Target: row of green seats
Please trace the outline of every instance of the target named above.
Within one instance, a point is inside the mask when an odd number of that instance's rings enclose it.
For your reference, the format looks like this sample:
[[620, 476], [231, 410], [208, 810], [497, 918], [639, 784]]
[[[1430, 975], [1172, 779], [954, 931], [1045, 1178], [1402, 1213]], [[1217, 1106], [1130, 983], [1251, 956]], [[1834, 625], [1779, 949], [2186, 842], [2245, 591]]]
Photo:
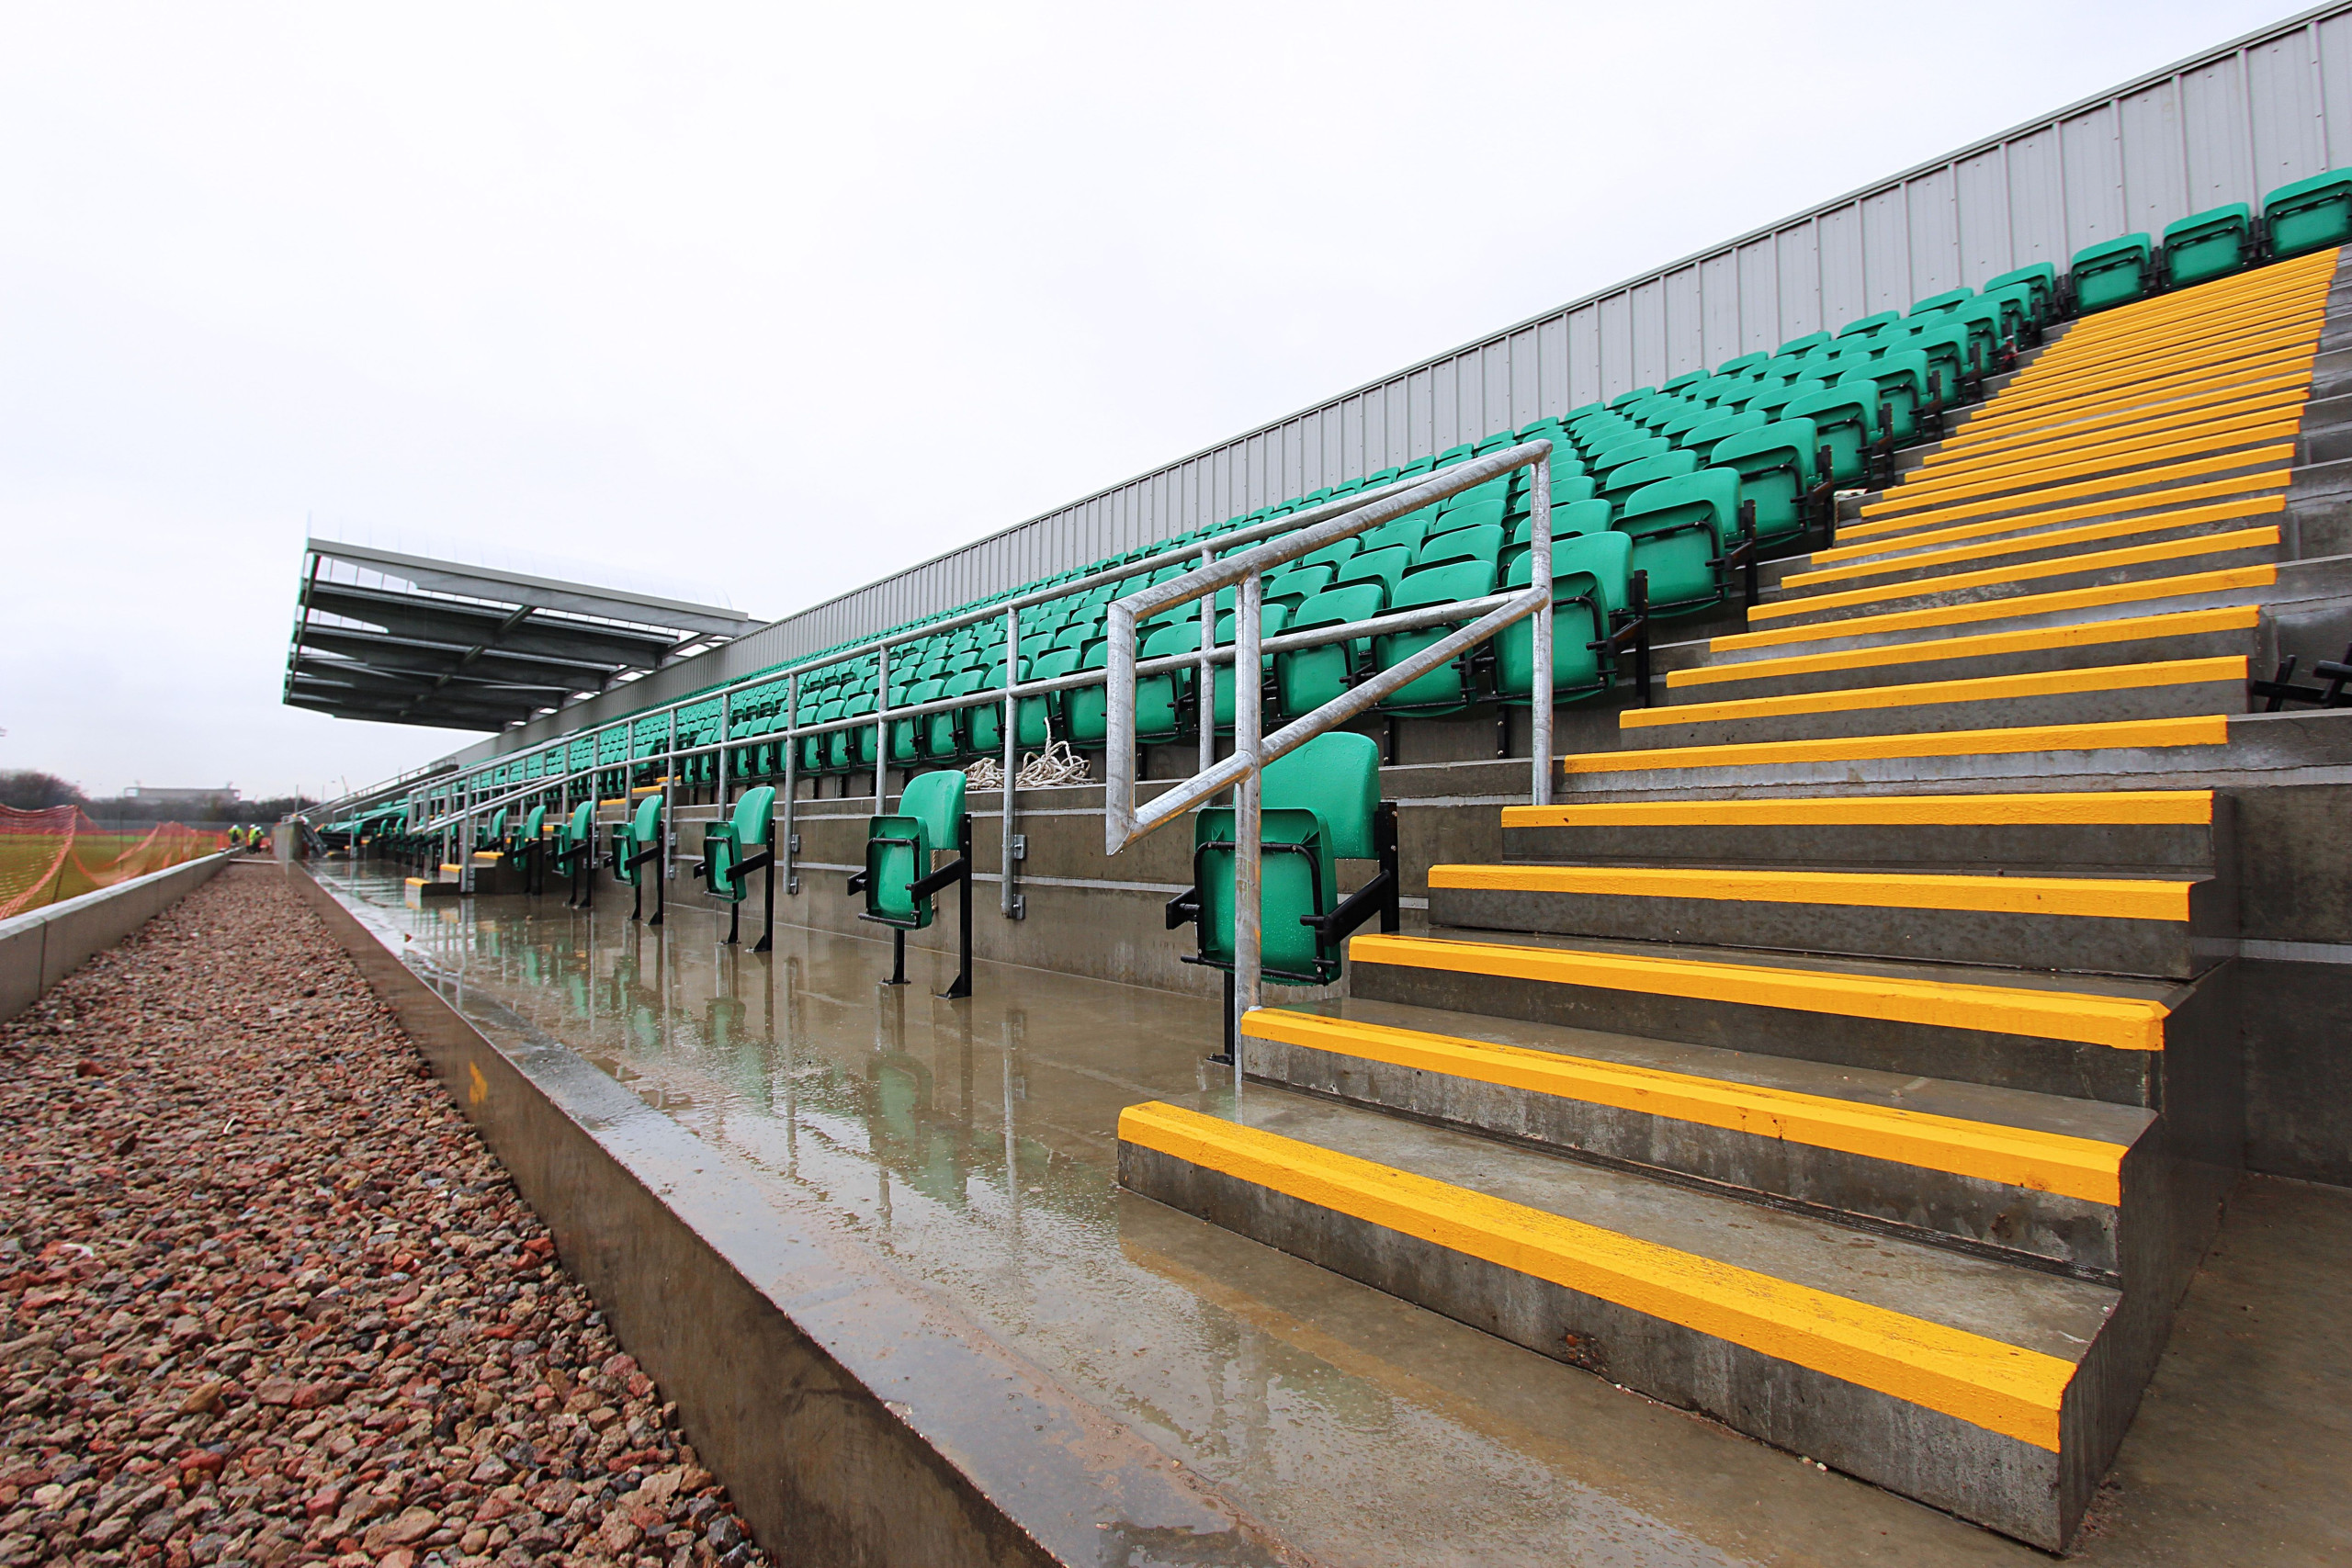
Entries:
[[2232, 203], [2190, 215], [2165, 226], [2158, 242], [2143, 231], [2086, 247], [2071, 257], [2070, 276], [2077, 311], [2087, 313], [2129, 303], [2165, 289], [2178, 288], [2228, 276], [2265, 261], [2284, 260], [2352, 240], [2352, 169], [2338, 169], [2275, 188], [2264, 197], [2258, 220], [2248, 203]]

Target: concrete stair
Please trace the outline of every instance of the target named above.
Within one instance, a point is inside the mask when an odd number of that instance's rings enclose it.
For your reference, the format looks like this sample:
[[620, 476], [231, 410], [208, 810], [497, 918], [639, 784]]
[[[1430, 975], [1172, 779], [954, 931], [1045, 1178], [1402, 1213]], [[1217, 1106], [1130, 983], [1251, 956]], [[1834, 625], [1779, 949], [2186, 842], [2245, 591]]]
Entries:
[[1649, 705], [1616, 714], [1616, 747], [1563, 756], [1556, 805], [1505, 807], [1499, 856], [1429, 867], [1428, 933], [1355, 936], [1344, 999], [1256, 1010], [1242, 1024], [1243, 1093], [1130, 1108], [1120, 1122], [1122, 1181], [1136, 1190], [1634, 1389], [2052, 1551], [2064, 1551], [2117, 1448], [2242, 1157], [2231, 807], [2222, 793], [2165, 785], [2220, 753], [2258, 759], [2265, 733], [2328, 717], [2248, 715], [2247, 676], [2282, 641], [2266, 606], [2291, 598], [2315, 626], [2352, 598], [2352, 562], [2290, 559], [2313, 376], [2352, 393], [2352, 354], [2323, 344], [2337, 261], [2329, 254], [2075, 321], [1848, 514], [1829, 548], [1768, 566], [1746, 630], [1674, 648]]

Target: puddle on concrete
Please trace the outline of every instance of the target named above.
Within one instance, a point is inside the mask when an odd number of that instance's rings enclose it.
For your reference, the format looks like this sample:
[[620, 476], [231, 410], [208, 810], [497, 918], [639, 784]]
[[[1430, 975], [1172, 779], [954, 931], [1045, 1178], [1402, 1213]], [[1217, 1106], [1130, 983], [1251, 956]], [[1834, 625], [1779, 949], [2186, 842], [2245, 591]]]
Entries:
[[723, 945], [724, 919], [673, 905], [658, 931], [629, 922], [624, 907], [585, 913], [514, 897], [405, 908], [398, 876], [326, 867], [321, 877], [413, 965], [456, 982], [455, 1001], [496, 1037], [518, 1021], [571, 1048], [699, 1136], [772, 1176], [777, 1201], [862, 1239], [1089, 1401], [1221, 1484], [1298, 1544], [1335, 1562], [1614, 1564], [2041, 1561], [2038, 1553], [1796, 1460], [1117, 1189], [1115, 1120], [1129, 1103], [1216, 1089], [1225, 1070], [1203, 1060], [1218, 1029], [1214, 1002], [1004, 965], [980, 964], [969, 1001], [936, 999], [953, 972], [938, 954], [909, 952], [910, 986], [888, 987], [889, 944], [780, 925], [772, 954]]

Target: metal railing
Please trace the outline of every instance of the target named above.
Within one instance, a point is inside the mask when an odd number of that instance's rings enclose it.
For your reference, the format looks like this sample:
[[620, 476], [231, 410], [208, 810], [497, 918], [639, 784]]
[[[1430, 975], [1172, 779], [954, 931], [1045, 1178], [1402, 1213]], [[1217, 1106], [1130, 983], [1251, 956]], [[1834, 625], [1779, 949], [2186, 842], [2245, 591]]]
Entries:
[[[1530, 689], [1533, 805], [1550, 803], [1553, 688], [1550, 441], [1538, 439], [1478, 457], [1366, 502], [1357, 500], [1283, 536], [1114, 601], [1108, 610], [1105, 852], [1115, 855], [1136, 840], [1231, 788], [1235, 795], [1233, 1039], [1238, 1043], [1240, 1018], [1258, 1004], [1261, 991], [1261, 781], [1263, 768], [1305, 742], [1360, 716], [1385, 698], [1521, 619], [1534, 615]], [[1453, 623], [1476, 611], [1476, 619], [1272, 732], [1262, 735], [1261, 686], [1254, 675], [1265, 651], [1295, 641], [1261, 637], [1265, 571], [1529, 464], [1532, 466], [1529, 586], [1516, 592], [1446, 606], [1435, 618], [1406, 617], [1425, 625]], [[1136, 620], [1238, 584], [1233, 650], [1236, 702], [1233, 750], [1224, 761], [1214, 760], [1210, 727], [1204, 725], [1199, 771], [1139, 808], [1136, 802], [1136, 699], [1140, 665], [1136, 655]], [[1242, 1063], [1238, 1043], [1232, 1060], [1236, 1085], [1241, 1083]], [[1212, 616], [1204, 614], [1205, 669]]]
[[[1533, 462], [1540, 471], [1531, 530], [1544, 544], [1535, 577], [1549, 603], [1549, 441], [1535, 441], [1336, 499], [1316, 507], [1182, 543], [984, 605], [886, 633], [632, 713], [524, 750], [435, 775], [421, 818], [413, 811], [406, 831], [414, 836], [461, 830], [469, 852], [461, 858], [463, 882], [472, 885], [471, 823], [489, 813], [557, 791], [566, 811], [575, 803], [570, 787], [580, 780], [653, 763], [663, 765], [664, 835], [675, 832], [670, 809], [680, 761], [716, 752], [715, 784], [718, 800], [727, 799], [729, 752], [750, 744], [782, 743], [785, 763], [777, 833], [778, 869], [789, 893], [797, 891], [792, 837], [800, 740], [842, 730], [875, 731], [875, 814], [885, 813], [887, 794], [881, 776], [891, 767], [890, 725], [989, 704], [978, 692], [916, 704], [890, 704], [889, 651], [998, 617], [1005, 620], [1004, 682], [999, 694], [1005, 784], [1001, 791], [1001, 913], [1012, 919], [1023, 914], [1014, 872], [1019, 856], [1014, 777], [1019, 757], [1018, 711], [1021, 701], [1110, 682], [1112, 669], [1086, 670], [1041, 680], [1021, 680], [1020, 631], [1022, 613], [1182, 562], [1203, 561], [1203, 567], [1143, 592], [1156, 592], [1228, 568], [1246, 547], [1273, 539], [1284, 561]], [[1487, 618], [1532, 597], [1523, 591], [1265, 638], [1253, 615], [1247, 627], [1257, 656], [1460, 622], [1467, 614]], [[871, 657], [876, 660], [875, 710], [820, 723], [797, 723], [804, 676]], [[1125, 640], [1112, 636], [1105, 661], [1138, 675], [1195, 669], [1205, 693], [1216, 664], [1238, 662], [1237, 647], [1215, 643], [1215, 615], [1203, 615], [1200, 650], [1146, 661], [1135, 659], [1132, 619]], [[786, 722], [755, 737], [731, 736], [734, 699], [785, 684]], [[486, 774], [560, 753], [566, 765], [486, 795], [475, 784]], [[681, 747], [676, 742], [682, 714], [717, 702], [718, 739]], [[1552, 694], [1549, 682], [1538, 679], [1531, 696], [1547, 750]], [[666, 718], [667, 743], [648, 755], [637, 752], [639, 727]], [[1204, 722], [1198, 746], [1203, 772], [1215, 767], [1216, 727]], [[1549, 615], [1539, 625], [1538, 671], [1549, 669]], [[620, 758], [597, 761], [616, 730], [627, 737]], [[1237, 695], [1256, 709], [1256, 683], [1237, 680]], [[593, 760], [578, 769], [568, 765], [571, 750], [585, 744]], [[1424, 650], [1418, 672], [1445, 662]], [[1495, 624], [1497, 629], [1531, 613], [1521, 607]], [[380, 785], [346, 799], [384, 793]]]

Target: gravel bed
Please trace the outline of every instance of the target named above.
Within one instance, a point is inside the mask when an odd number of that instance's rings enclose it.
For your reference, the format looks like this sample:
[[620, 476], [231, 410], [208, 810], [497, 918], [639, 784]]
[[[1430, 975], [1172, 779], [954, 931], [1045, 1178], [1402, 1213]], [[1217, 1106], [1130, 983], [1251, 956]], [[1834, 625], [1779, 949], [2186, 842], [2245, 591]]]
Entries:
[[316, 917], [274, 871], [231, 868], [0, 1030], [0, 1568], [37, 1562], [478, 1568], [486, 1563], [748, 1564], [765, 1562], [648, 1379], [616, 1344], [589, 1297], [554, 1261], [554, 1243]]

